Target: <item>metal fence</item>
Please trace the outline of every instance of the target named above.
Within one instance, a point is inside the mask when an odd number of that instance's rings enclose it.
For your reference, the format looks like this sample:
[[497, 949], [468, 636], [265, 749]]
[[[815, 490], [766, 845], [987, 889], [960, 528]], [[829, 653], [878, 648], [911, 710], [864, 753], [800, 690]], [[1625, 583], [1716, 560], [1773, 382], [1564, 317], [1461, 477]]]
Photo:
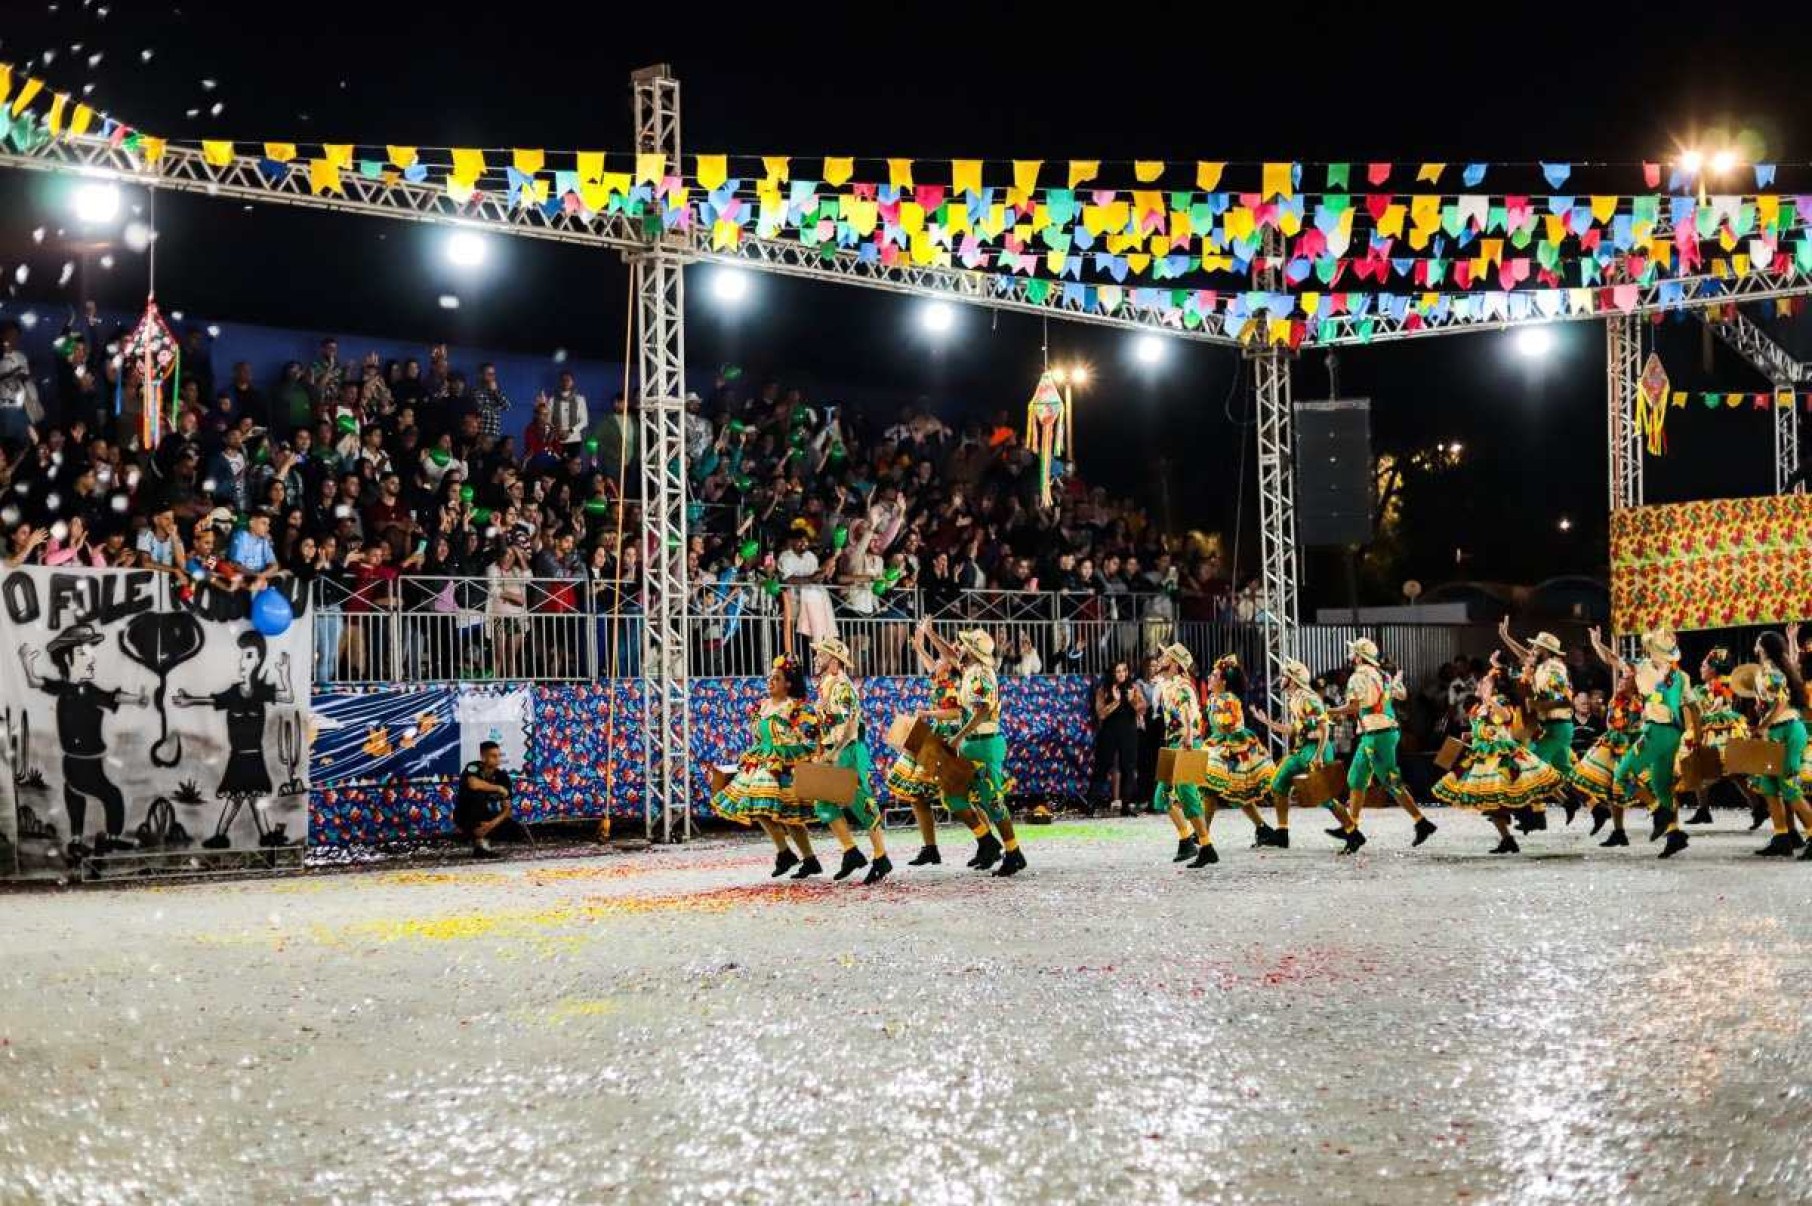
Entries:
[[[1231, 651], [1248, 667], [1263, 666], [1263, 630], [1257, 623], [1178, 618], [1177, 600], [1161, 595], [1087, 595], [1052, 592], [973, 592], [933, 605], [913, 591], [877, 598], [872, 611], [851, 608], [847, 595], [704, 583], [693, 589], [687, 621], [693, 674], [701, 676], [760, 675], [782, 651], [805, 655], [813, 636], [834, 634], [849, 645], [865, 677], [921, 673], [913, 648], [915, 628], [926, 614], [947, 639], [960, 628], [979, 627], [993, 635], [1003, 674], [1106, 674], [1121, 660], [1136, 669], [1152, 649], [1180, 640], [1204, 663]], [[644, 626], [632, 592], [607, 579], [557, 580], [505, 575], [484, 578], [407, 577], [354, 589], [319, 580], [313, 602], [316, 683], [321, 685], [498, 680], [579, 681], [640, 675]], [[1346, 665], [1346, 641], [1369, 635], [1416, 683], [1456, 656], [1480, 656], [1496, 644], [1491, 628], [1471, 625], [1301, 625], [1297, 634], [1299, 657], [1318, 675]]]

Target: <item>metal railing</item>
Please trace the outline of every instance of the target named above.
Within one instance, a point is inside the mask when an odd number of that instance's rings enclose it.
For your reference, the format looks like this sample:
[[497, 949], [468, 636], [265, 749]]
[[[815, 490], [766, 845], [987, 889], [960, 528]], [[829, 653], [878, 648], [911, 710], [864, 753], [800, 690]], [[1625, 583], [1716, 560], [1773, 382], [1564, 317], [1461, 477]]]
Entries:
[[[579, 681], [640, 675], [644, 628], [634, 592], [609, 579], [560, 580], [505, 575], [486, 578], [409, 577], [356, 589], [318, 580], [311, 610], [316, 645], [315, 680], [318, 685], [489, 680]], [[1159, 595], [976, 591], [929, 610], [936, 629], [948, 639], [960, 628], [979, 627], [993, 636], [1002, 674], [1108, 674], [1122, 660], [1138, 671], [1144, 658], [1164, 644], [1181, 641], [1205, 665], [1231, 652], [1248, 668], [1264, 665], [1263, 629], [1249, 622], [1178, 618], [1178, 600]], [[927, 603], [916, 591], [882, 595], [871, 610], [855, 610], [845, 589], [814, 595], [744, 584], [699, 583], [689, 595], [686, 623], [694, 676], [760, 676], [783, 651], [805, 656], [814, 637], [834, 634], [851, 648], [863, 677], [921, 673], [912, 640]], [[1300, 656], [1315, 674], [1331, 674], [1347, 664], [1346, 642], [1361, 635], [1373, 638], [1415, 684], [1457, 656], [1481, 656], [1496, 644], [1488, 626], [1424, 624], [1301, 625], [1297, 637]]]

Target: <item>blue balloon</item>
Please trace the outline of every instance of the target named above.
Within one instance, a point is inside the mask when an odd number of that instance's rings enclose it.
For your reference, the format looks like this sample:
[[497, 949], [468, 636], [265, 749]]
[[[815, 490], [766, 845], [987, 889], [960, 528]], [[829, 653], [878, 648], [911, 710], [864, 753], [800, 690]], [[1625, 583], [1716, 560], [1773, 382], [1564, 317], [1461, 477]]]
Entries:
[[251, 617], [254, 628], [265, 637], [276, 637], [282, 635], [290, 626], [294, 617], [290, 603], [280, 591], [268, 587], [255, 595], [252, 601]]

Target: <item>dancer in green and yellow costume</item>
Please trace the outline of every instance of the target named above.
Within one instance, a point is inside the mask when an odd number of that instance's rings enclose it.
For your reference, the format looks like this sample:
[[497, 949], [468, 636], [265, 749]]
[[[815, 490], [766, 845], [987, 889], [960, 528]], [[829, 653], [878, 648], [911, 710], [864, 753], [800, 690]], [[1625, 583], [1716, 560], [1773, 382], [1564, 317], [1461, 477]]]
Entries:
[[[874, 884], [885, 878], [892, 870], [881, 825], [881, 816], [871, 789], [872, 761], [866, 738], [859, 695], [852, 679], [853, 657], [844, 642], [831, 636], [812, 643], [818, 678], [815, 708], [819, 727], [819, 759], [856, 772], [858, 785], [854, 799], [846, 806], [827, 801], [812, 801], [816, 817], [826, 824], [842, 849], [842, 863], [833, 878], [841, 881], [865, 865], [870, 869], [863, 883]], [[867, 834], [873, 855], [872, 863], [859, 850], [851, 828]]]
[[1642, 699], [1637, 691], [1634, 670], [1603, 644], [1596, 629], [1591, 635], [1594, 650], [1614, 676], [1615, 687], [1607, 705], [1605, 732], [1575, 765], [1569, 779], [1569, 786], [1589, 803], [1594, 824], [1591, 833], [1594, 837], [1609, 821], [1613, 830], [1600, 847], [1625, 847], [1630, 845], [1624, 825], [1625, 811], [1631, 800], [1626, 789], [1616, 778], [1617, 766], [1638, 735], [1642, 721]]
[[1517, 854], [1521, 849], [1510, 833], [1510, 817], [1552, 794], [1562, 785], [1559, 773], [1512, 736], [1511, 727], [1515, 717], [1508, 699], [1499, 693], [1498, 670], [1495, 666], [1478, 684], [1478, 699], [1470, 712], [1470, 741], [1457, 766], [1434, 786], [1434, 795], [1449, 805], [1480, 811], [1495, 827], [1501, 839], [1492, 854]]
[[[1206, 683], [1207, 765], [1202, 791], [1204, 799], [1204, 827], [1210, 834], [1215, 813], [1227, 802], [1239, 807], [1255, 825], [1255, 846], [1274, 846], [1276, 833], [1258, 812], [1257, 803], [1267, 796], [1276, 767], [1260, 741], [1246, 728], [1241, 694], [1245, 686], [1244, 674], [1235, 655], [1227, 654], [1216, 660]], [[1210, 836], [1204, 838], [1193, 867], [1217, 861]]]
[[814, 814], [810, 805], [797, 800], [791, 792], [792, 766], [810, 759], [817, 745], [817, 720], [805, 700], [806, 687], [802, 668], [792, 656], [775, 659], [767, 678], [767, 696], [756, 709], [753, 722], [754, 746], [740, 759], [732, 779], [711, 797], [711, 808], [717, 815], [742, 825], [758, 824], [774, 843], [778, 854], [771, 876], [780, 876], [796, 866], [794, 880], [822, 873], [823, 868], [813, 853], [806, 826]]
[[[945, 795], [945, 803], [955, 818], [969, 827], [979, 843], [969, 867], [986, 870], [1001, 862], [993, 874], [998, 877], [1012, 876], [1028, 866], [1018, 842], [1007, 801], [1010, 784], [1005, 771], [1006, 747], [1001, 732], [1001, 705], [993, 639], [983, 630], [968, 630], [958, 634], [957, 645], [963, 659], [957, 699], [961, 719], [952, 741], [960, 755], [976, 768], [967, 796]], [[998, 840], [989, 829], [990, 823], [1000, 832]]]
[[1359, 735], [1348, 777], [1349, 797], [1347, 809], [1352, 827], [1359, 827], [1368, 793], [1375, 785], [1389, 794], [1414, 820], [1413, 846], [1419, 846], [1439, 829], [1423, 815], [1403, 781], [1396, 761], [1401, 728], [1395, 714], [1395, 703], [1408, 697], [1400, 674], [1385, 678], [1377, 645], [1368, 638], [1357, 638], [1347, 644], [1353, 667], [1346, 689], [1346, 702], [1339, 711], [1356, 716]]
[[[940, 738], [948, 739], [956, 731], [960, 716], [958, 699], [960, 652], [937, 636], [928, 620], [922, 620], [915, 634], [914, 645], [923, 671], [930, 677], [930, 708], [919, 714]], [[890, 766], [884, 783], [893, 798], [904, 800], [911, 806], [921, 838], [921, 849], [908, 865], [941, 865], [933, 808], [942, 798], [936, 775], [922, 766], [909, 754], [901, 751]]]
[[[1202, 711], [1192, 676], [1194, 658], [1187, 648], [1178, 643], [1164, 647], [1159, 655], [1156, 676], [1157, 715], [1162, 727], [1162, 747], [1171, 750], [1195, 750], [1202, 745]], [[1218, 861], [1209, 839], [1200, 787], [1192, 783], [1167, 784], [1159, 782], [1154, 787], [1153, 808], [1166, 810], [1176, 830], [1178, 842], [1174, 862], [1187, 862], [1206, 852], [1204, 863]]]
[[[1759, 719], [1756, 730], [1784, 748], [1783, 768], [1779, 775], [1749, 775], [1749, 784], [1766, 802], [1774, 830], [1770, 842], [1755, 853], [1762, 856], [1778, 857], [1791, 854], [1796, 847], [1787, 819], [1790, 811], [1808, 833], [1812, 833], [1812, 806], [1807, 805], [1801, 780], [1808, 737], [1801, 709], [1807, 694], [1797, 665], [1797, 625], [1789, 629], [1789, 641], [1774, 631], [1764, 631], [1756, 641], [1757, 673], [1742, 676], [1735, 684], [1737, 691], [1757, 701]], [[1802, 859], [1812, 858], [1812, 841], [1801, 855]]]
[[[1557, 636], [1543, 630], [1525, 646], [1510, 635], [1507, 618], [1499, 622], [1499, 637], [1521, 664], [1519, 679], [1526, 698], [1525, 713], [1539, 725], [1538, 737], [1529, 748], [1535, 756], [1552, 767], [1564, 784], [1576, 760], [1571, 746], [1575, 731], [1571, 683], [1564, 659], [1564, 650]], [[1519, 827], [1526, 833], [1546, 829], [1545, 800], [1535, 800], [1518, 812]], [[1570, 824], [1578, 808], [1570, 799], [1566, 803], [1566, 821]]]
[[[1680, 764], [1698, 748], [1721, 749], [1732, 741], [1750, 737], [1749, 723], [1739, 706], [1736, 694], [1728, 679], [1736, 664], [1729, 650], [1719, 645], [1709, 652], [1700, 666], [1700, 683], [1689, 690], [1688, 701], [1696, 717], [1696, 724], [1689, 727], [1682, 744]], [[1694, 790], [1695, 810], [1685, 823], [1691, 825], [1710, 824], [1713, 820], [1708, 801], [1711, 783], [1701, 783]], [[1731, 780], [1751, 804], [1753, 830], [1769, 818], [1768, 810], [1755, 796], [1743, 779]]]
[[[1308, 666], [1294, 659], [1286, 659], [1282, 672], [1286, 721], [1279, 723], [1254, 708], [1252, 715], [1265, 727], [1285, 738], [1290, 752], [1277, 768], [1270, 785], [1277, 818], [1273, 844], [1281, 848], [1289, 847], [1289, 816], [1291, 784], [1295, 781], [1333, 760], [1332, 721], [1326, 705], [1313, 689]], [[1352, 823], [1345, 807], [1335, 797], [1322, 802], [1339, 821], [1339, 829], [1328, 831], [1347, 843], [1342, 853], [1354, 853], [1368, 840]]]
[[1627, 794], [1639, 778], [1644, 778], [1655, 800], [1651, 841], [1666, 838], [1660, 858], [1669, 858], [1687, 848], [1690, 840], [1679, 825], [1674, 792], [1675, 768], [1684, 730], [1684, 701], [1690, 682], [1678, 665], [1679, 650], [1672, 631], [1656, 630], [1642, 635], [1643, 660], [1635, 667], [1636, 685], [1643, 702], [1643, 723], [1640, 733], [1618, 764], [1615, 777]]

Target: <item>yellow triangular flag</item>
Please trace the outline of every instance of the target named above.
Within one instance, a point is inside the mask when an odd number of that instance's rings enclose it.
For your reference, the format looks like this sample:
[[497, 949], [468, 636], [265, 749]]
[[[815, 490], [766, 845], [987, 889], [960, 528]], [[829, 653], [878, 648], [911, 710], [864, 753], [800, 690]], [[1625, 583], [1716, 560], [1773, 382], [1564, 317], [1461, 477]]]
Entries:
[[459, 180], [449, 176], [445, 182], [445, 189], [448, 197], [457, 204], [463, 205], [469, 201], [477, 190], [471, 182]]
[[1293, 164], [1286, 162], [1280, 163], [1265, 163], [1262, 168], [1261, 196], [1266, 199], [1274, 197], [1289, 199], [1294, 195]]
[[353, 158], [354, 148], [352, 144], [324, 144], [323, 149], [325, 158], [339, 170], [350, 170], [353, 165]]
[[71, 136], [80, 136], [88, 132], [95, 112], [88, 105], [78, 103], [72, 115], [69, 131]]
[[450, 177], [468, 186], [474, 186], [487, 168], [483, 150], [476, 149], [452, 148], [451, 152], [452, 162]]
[[544, 150], [516, 148], [512, 153], [513, 165], [516, 171], [524, 175], [533, 176], [541, 172], [545, 164], [545, 154]]
[[400, 168], [409, 168], [417, 162], [418, 155], [416, 147], [406, 146], [388, 145], [386, 149], [390, 162]]
[[22, 86], [18, 96], [14, 99], [11, 112], [14, 117], [19, 116], [28, 106], [42, 88], [42, 82], [35, 78], [28, 77]]
[[639, 152], [636, 157], [635, 182], [639, 184], [644, 183], [654, 184], [659, 182], [665, 172], [665, 156], [659, 152]]
[[4, 104], [11, 94], [12, 80], [12, 69], [10, 64], [0, 63], [0, 104]]
[[62, 134], [64, 123], [64, 112], [68, 99], [67, 95], [61, 92], [54, 94], [47, 124], [53, 136]]
[[309, 160], [309, 179], [311, 191], [316, 195], [330, 192], [341, 193], [340, 167], [329, 159], [322, 158]]
[[1205, 192], [1212, 192], [1216, 190], [1224, 170], [1225, 164], [1216, 162], [1198, 162], [1196, 180], [1198, 188]]
[[1607, 196], [1593, 195], [1590, 201], [1590, 211], [1595, 222], [1601, 225], [1609, 221], [1616, 211], [1618, 198], [1614, 196]]
[[1417, 174], [1417, 180], [1433, 183], [1437, 183], [1446, 165], [1442, 163], [1422, 163]]
[[833, 187], [840, 187], [848, 181], [853, 174], [854, 159], [850, 157], [826, 157], [823, 162], [823, 175], [826, 182]]
[[608, 194], [627, 196], [633, 186], [633, 182], [629, 173], [621, 173], [605, 172], [601, 176], [599, 181]]
[[295, 158], [297, 154], [296, 144], [287, 143], [267, 142], [264, 146], [264, 153], [266, 158], [280, 163], [287, 163]]
[[602, 178], [605, 167], [605, 156], [603, 152], [587, 151], [576, 152], [576, 172], [581, 183], [598, 183]]
[[1068, 178], [1068, 187], [1074, 189], [1080, 185], [1094, 179], [1099, 172], [1099, 161], [1082, 161], [1072, 160], [1069, 165]]
[[609, 203], [610, 191], [601, 181], [580, 179], [579, 192], [582, 204], [587, 211], [595, 213], [605, 210]]
[[951, 165], [952, 171], [952, 188], [959, 193], [980, 192], [982, 184], [983, 160], [953, 160]]
[[912, 159], [906, 158], [892, 158], [887, 160], [890, 186], [897, 188], [907, 188], [913, 186], [913, 173], [914, 163]]
[[224, 167], [232, 161], [234, 153], [231, 141], [205, 140], [202, 143], [203, 158], [206, 163], [215, 167]]
[[766, 179], [780, 183], [787, 183], [790, 179], [790, 158], [786, 156], [763, 156], [762, 161]]
[[1013, 160], [1014, 192], [1023, 197], [1028, 197], [1037, 188], [1037, 182], [1042, 166], [1042, 161], [1038, 160]]
[[1166, 165], [1163, 161], [1135, 161], [1134, 168], [1135, 179], [1141, 183], [1151, 183], [1157, 181], [1165, 171]]
[[167, 145], [165, 139], [142, 134], [139, 145], [139, 149], [145, 163], [152, 164], [159, 162], [163, 158]]
[[700, 186], [708, 190], [714, 190], [722, 186], [727, 179], [727, 155], [702, 155], [695, 157], [697, 179]]

